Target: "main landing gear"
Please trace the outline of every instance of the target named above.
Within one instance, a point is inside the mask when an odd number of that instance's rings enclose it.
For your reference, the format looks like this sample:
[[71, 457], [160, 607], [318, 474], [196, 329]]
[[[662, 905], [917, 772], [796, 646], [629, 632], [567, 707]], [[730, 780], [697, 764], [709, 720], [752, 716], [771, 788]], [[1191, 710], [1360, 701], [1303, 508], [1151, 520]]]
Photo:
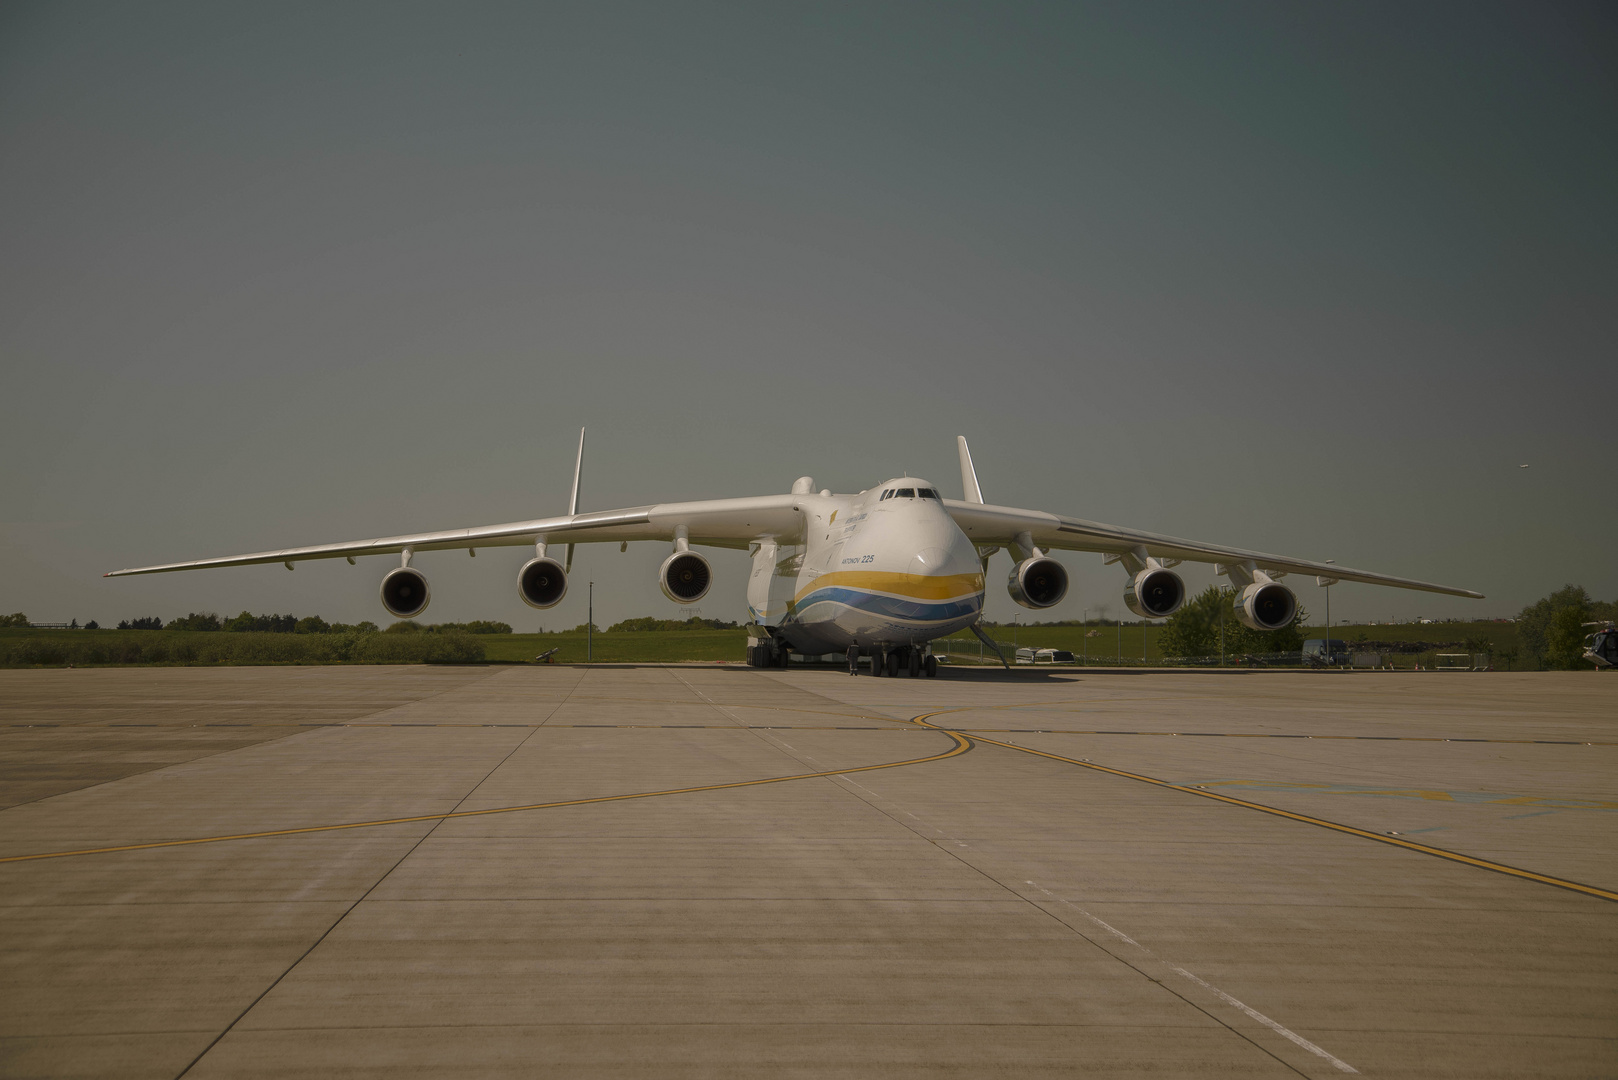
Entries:
[[[880, 677], [896, 677], [903, 671], [913, 678], [925, 675], [930, 678], [936, 677], [938, 669], [937, 657], [919, 646], [899, 646], [893, 647], [879, 646], [871, 653], [872, 675]], [[848, 651], [850, 675], [857, 674], [858, 646], [851, 646]]]
[[785, 668], [789, 666], [790, 651], [785, 648], [766, 644], [755, 645], [747, 648], [747, 663], [749, 667], [766, 668]]

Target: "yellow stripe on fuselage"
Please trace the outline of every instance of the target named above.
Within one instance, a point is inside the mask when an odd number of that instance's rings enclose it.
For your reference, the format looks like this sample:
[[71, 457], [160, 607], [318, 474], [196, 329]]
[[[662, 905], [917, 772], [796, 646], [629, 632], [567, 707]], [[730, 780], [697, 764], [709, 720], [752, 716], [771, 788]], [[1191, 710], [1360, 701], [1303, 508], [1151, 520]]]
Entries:
[[971, 573], [931, 576], [917, 576], [899, 572], [865, 571], [840, 571], [821, 575], [800, 590], [794, 598], [795, 604], [814, 590], [830, 587], [852, 588], [924, 600], [945, 600], [958, 598], [985, 590], [982, 573]]

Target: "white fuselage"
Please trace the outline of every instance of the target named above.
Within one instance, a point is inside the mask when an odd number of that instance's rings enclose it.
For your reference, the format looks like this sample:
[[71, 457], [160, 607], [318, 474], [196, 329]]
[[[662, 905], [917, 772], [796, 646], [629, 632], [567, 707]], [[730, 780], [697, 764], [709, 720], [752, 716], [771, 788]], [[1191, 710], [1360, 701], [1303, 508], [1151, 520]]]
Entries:
[[775, 629], [776, 636], [801, 653], [843, 652], [852, 644], [864, 649], [920, 645], [976, 623], [981, 615], [984, 598], [984, 577], [977, 549], [945, 509], [933, 484], [906, 476], [854, 496], [804, 494], [797, 500], [805, 521], [804, 543], [787, 546], [765, 541], [755, 552], [747, 596], [751, 620]]

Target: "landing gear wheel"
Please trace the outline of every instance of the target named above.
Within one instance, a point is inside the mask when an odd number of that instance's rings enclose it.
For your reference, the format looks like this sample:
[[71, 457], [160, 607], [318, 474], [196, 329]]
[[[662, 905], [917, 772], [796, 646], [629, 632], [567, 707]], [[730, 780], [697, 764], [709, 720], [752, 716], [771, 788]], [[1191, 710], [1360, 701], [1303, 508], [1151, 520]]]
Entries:
[[879, 649], [871, 653], [871, 662], [872, 674], [875, 678], [884, 676], [886, 671], [887, 657], [885, 650]]
[[913, 647], [908, 650], [908, 670], [909, 677], [915, 678], [920, 676], [922, 668], [922, 658], [920, 650]]
[[784, 647], [779, 650], [776, 660], [776, 666], [785, 669], [789, 667], [790, 661], [790, 650]]
[[925, 675], [930, 678], [936, 678], [938, 671], [938, 664], [937, 657], [930, 653], [926, 656], [925, 663]]
[[897, 677], [899, 668], [899, 657], [897, 651], [887, 653], [885, 668], [887, 677]]

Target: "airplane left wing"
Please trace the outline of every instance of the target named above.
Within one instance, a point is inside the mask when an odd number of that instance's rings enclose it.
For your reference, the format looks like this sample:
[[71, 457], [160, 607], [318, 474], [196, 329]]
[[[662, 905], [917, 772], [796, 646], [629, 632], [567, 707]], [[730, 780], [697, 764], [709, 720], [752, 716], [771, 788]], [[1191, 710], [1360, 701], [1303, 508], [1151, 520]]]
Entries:
[[677, 529], [683, 526], [692, 545], [745, 549], [762, 538], [788, 543], [802, 538], [803, 520], [795, 494], [659, 504], [494, 525], [263, 551], [238, 555], [117, 570], [103, 575], [113, 577], [221, 567], [285, 563], [289, 569], [298, 561], [389, 554], [488, 547], [637, 541], [673, 541]]
[[1382, 585], [1481, 599], [1482, 593], [1433, 583], [1358, 570], [1344, 566], [1189, 540], [1036, 511], [945, 499], [949, 514], [977, 546], [1016, 546], [1030, 541], [1039, 548], [1096, 552], [1119, 556], [1150, 556], [1168, 563], [1190, 561], [1240, 566], [1249, 565], [1277, 577], [1287, 573], [1306, 573], [1329, 579]]

